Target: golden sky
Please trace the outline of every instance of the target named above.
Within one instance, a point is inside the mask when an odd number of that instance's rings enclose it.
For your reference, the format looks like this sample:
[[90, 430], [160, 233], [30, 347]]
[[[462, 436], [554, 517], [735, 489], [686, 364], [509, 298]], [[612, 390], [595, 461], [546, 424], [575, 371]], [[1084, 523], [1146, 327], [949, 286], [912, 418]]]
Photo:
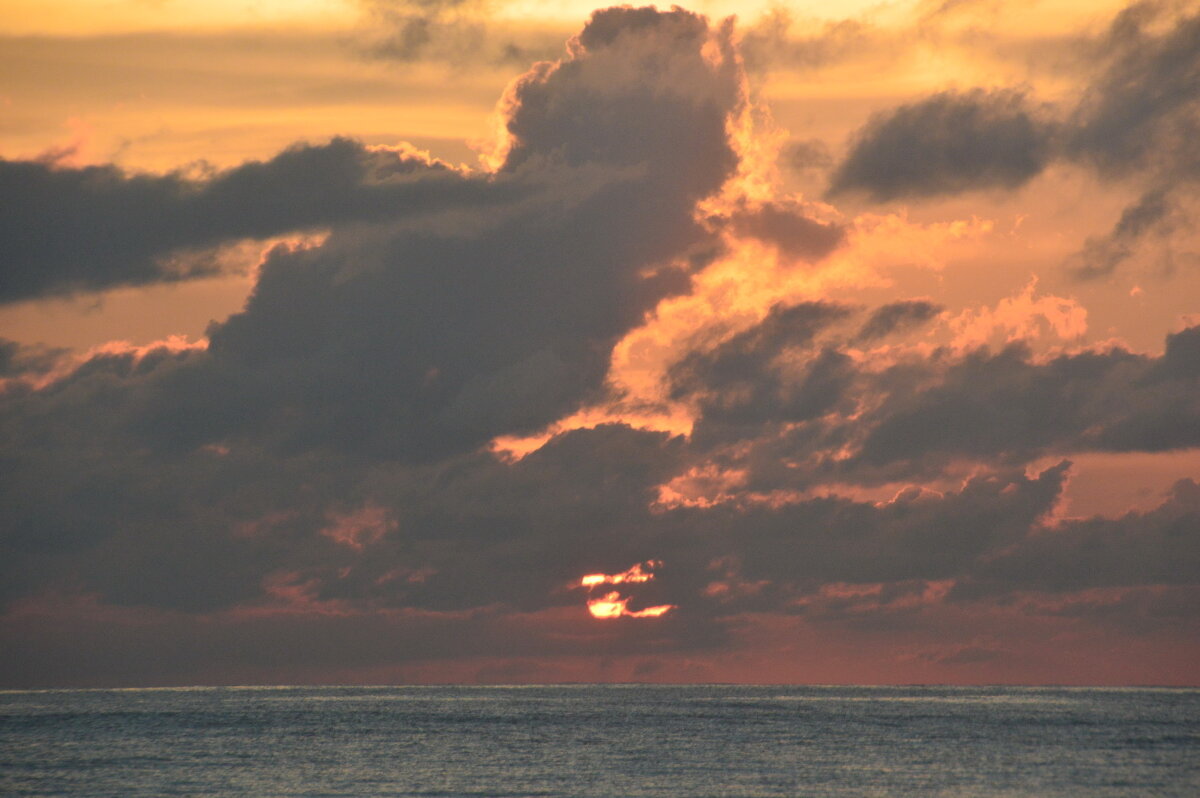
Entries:
[[[0, 198], [9, 205], [0, 306], [0, 453], [17, 473], [3, 494], [19, 508], [1, 540], [22, 572], [1, 610], [0, 632], [33, 653], [0, 660], [0, 684], [80, 683], [75, 625], [97, 622], [134, 651], [169, 661], [186, 629], [251, 653], [231, 670], [213, 662], [154, 673], [120, 662], [94, 682], [465, 679], [518, 664], [529, 679], [759, 681], [1194, 683], [1200, 488], [1200, 236], [1196, 231], [1200, 89], [1188, 83], [1200, 51], [1200, 16], [1182, 1], [948, 0], [694, 4], [690, 10], [596, 10], [576, 0], [415, 3], [380, 0], [0, 0]], [[356, 642], [386, 631], [415, 649], [355, 647], [337, 668], [253, 652], [263, 624], [293, 635], [333, 627]], [[1094, 656], [1117, 645], [1139, 653], [1102, 666]]]

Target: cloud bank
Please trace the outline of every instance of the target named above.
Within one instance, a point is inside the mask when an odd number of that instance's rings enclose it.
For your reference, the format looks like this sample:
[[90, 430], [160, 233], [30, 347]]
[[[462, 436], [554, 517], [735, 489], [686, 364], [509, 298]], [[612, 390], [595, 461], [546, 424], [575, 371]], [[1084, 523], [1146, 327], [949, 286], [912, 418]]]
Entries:
[[[1184, 682], [1200, 592], [1200, 485], [1183, 478], [1154, 506], [1110, 518], [1061, 515], [1075, 456], [1200, 448], [1200, 326], [1172, 332], [1159, 355], [1113, 344], [1049, 352], [1018, 339], [999, 349], [936, 339], [954, 331], [955, 316], [919, 295], [860, 304], [821, 295], [863, 247], [861, 232], [827, 207], [761, 191], [755, 115], [733, 26], [686, 11], [620, 7], [595, 12], [558, 61], [537, 63], [511, 84], [499, 104], [503, 129], [487, 172], [457, 170], [406, 149], [370, 148], [349, 139], [294, 147], [273, 158], [200, 177], [131, 175], [114, 168], [8, 161], [0, 165], [0, 186], [24, 201], [5, 240], [6, 301], [196, 277], [172, 268], [179, 253], [298, 231], [325, 231], [320, 241], [277, 245], [266, 254], [243, 310], [210, 326], [205, 342], [110, 346], [82, 354], [0, 343], [0, 502], [2, 684], [14, 685], [293, 681], [467, 681], [520, 672], [527, 679], [836, 679], [795, 646], [819, 639], [832, 651], [908, 649], [896, 662], [908, 679], [1112, 679], [1117, 671], [1064, 672], [1061, 662], [990, 672], [979, 662], [1020, 663], [1067, 629], [1090, 651], [1137, 626], [1165, 658], [1141, 677]], [[837, 179], [882, 197], [1024, 184], [1067, 134], [1034, 118], [1022, 94], [939, 95], [869, 124]], [[653, 579], [620, 581], [622, 612], [589, 613], [585, 575], [629, 575], [635, 563], [652, 564]], [[901, 155], [925, 165], [920, 174], [883, 168]], [[1116, 55], [1113, 71], [1159, 61]], [[1085, 118], [1109, 118], [1103, 96]], [[534, 440], [519, 453], [501, 441]]]

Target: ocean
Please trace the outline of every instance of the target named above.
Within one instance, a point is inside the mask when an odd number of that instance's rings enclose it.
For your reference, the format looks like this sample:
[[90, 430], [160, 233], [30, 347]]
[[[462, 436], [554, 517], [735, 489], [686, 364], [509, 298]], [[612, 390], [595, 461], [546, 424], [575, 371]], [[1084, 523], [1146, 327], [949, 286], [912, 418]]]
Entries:
[[901, 687], [574, 685], [564, 686], [311, 687], [0, 691], [0, 796], [587, 796], [621, 798], [644, 796], [1090, 796], [1200, 796], [1200, 690], [995, 687]]

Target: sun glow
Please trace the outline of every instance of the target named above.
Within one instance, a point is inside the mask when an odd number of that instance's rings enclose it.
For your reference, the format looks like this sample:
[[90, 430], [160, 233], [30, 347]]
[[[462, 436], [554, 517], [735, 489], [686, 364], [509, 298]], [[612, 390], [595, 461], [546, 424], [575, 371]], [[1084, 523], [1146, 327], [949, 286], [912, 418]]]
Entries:
[[649, 607], [638, 611], [630, 611], [627, 606], [630, 598], [622, 598], [618, 592], [613, 591], [606, 594], [601, 598], [591, 600], [587, 603], [589, 611], [594, 617], [603, 619], [616, 618], [623, 616], [637, 618], [661, 616], [673, 609], [675, 605], [661, 605]]
[[610, 575], [601, 573], [586, 575], [581, 579], [581, 586], [592, 587], [602, 584], [619, 584], [625, 582], [650, 582], [654, 577], [652, 572], [654, 568], [661, 567], [662, 561], [650, 560], [643, 563], [636, 564], [624, 572]]
[[[627, 607], [632, 597], [622, 597], [618, 591], [609, 591], [599, 597], [588, 599], [588, 609], [592, 616], [599, 619], [626, 617], [638, 618], [659, 617], [677, 607], [669, 604], [652, 606], [639, 610], [631, 610]], [[625, 583], [644, 583], [654, 580], [653, 569], [661, 567], [662, 561], [649, 560], [643, 563], [637, 563], [625, 572], [614, 574], [597, 573], [585, 575], [580, 579], [579, 586], [591, 590], [601, 585], [613, 585]]]

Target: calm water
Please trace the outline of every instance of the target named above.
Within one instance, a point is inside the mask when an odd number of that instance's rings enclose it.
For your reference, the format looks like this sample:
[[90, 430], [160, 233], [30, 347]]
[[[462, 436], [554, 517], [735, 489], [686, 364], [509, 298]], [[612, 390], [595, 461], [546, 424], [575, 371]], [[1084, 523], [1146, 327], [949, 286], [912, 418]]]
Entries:
[[1200, 796], [1200, 691], [1137, 689], [756, 687], [704, 686], [551, 686], [543, 687], [225, 688], [150, 690], [0, 692], [0, 796], [614, 796]]

